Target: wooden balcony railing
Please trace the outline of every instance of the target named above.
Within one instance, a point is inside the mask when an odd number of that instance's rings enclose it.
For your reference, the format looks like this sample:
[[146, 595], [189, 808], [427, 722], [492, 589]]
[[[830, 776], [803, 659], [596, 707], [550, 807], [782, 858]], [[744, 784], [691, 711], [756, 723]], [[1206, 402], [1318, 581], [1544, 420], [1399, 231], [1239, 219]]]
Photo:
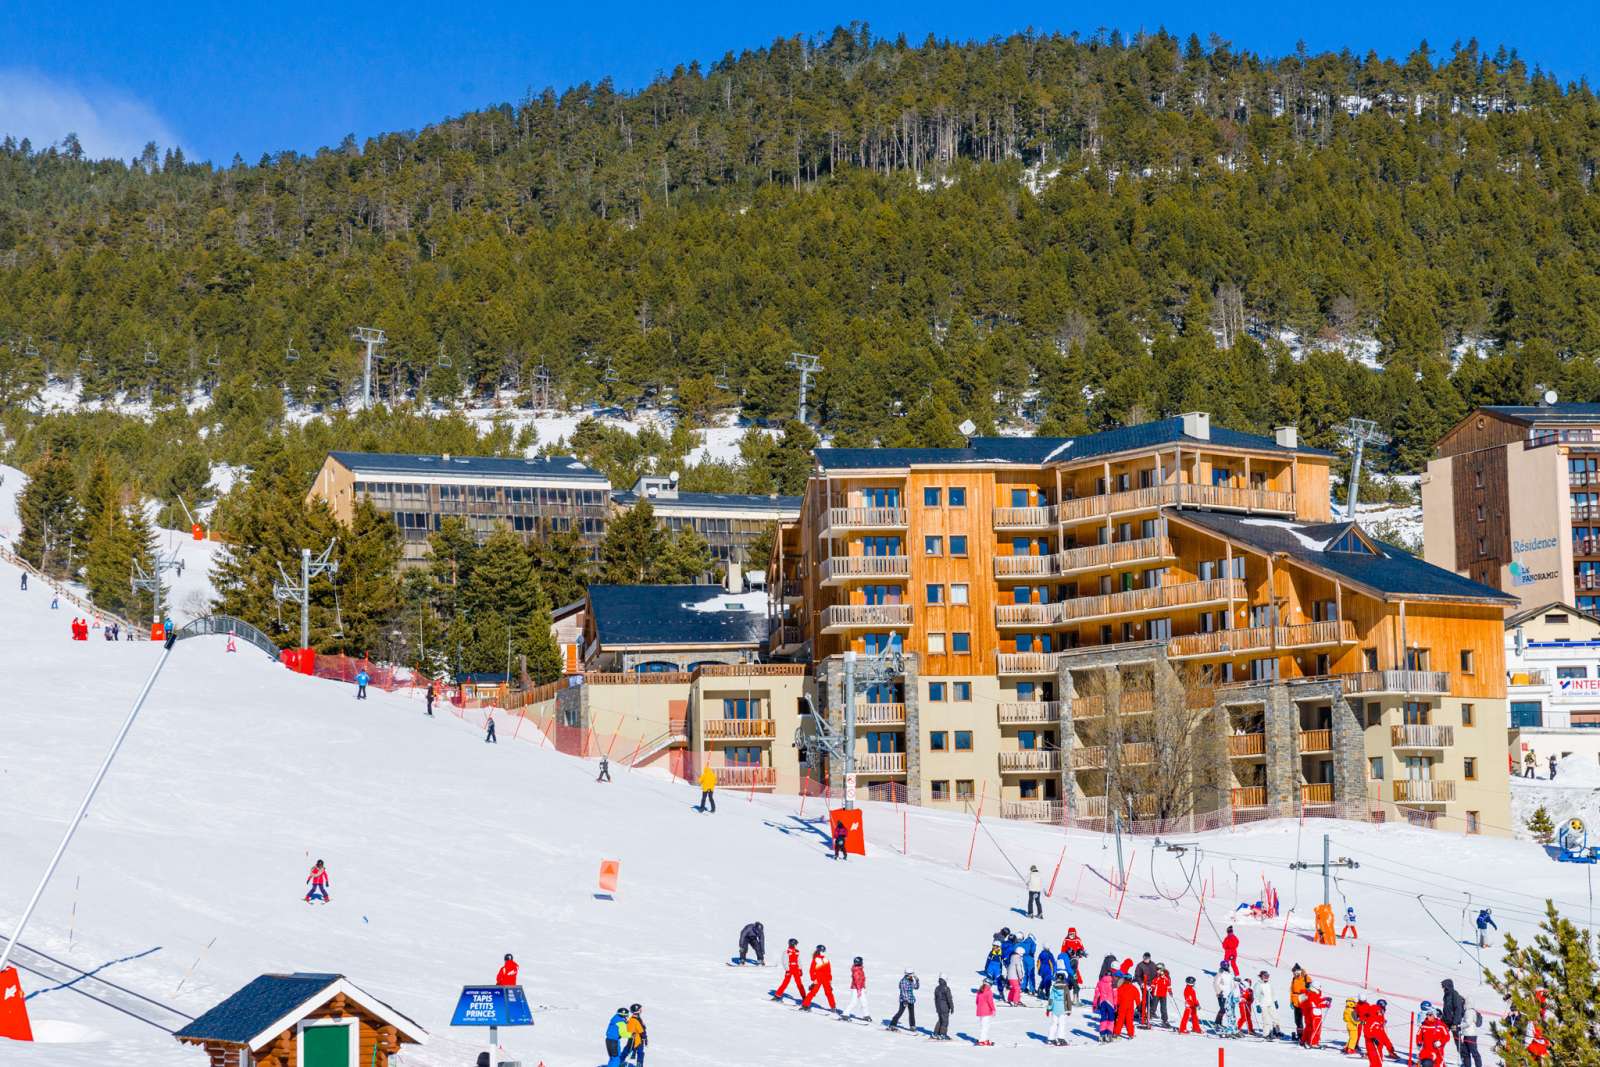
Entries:
[[1173, 659], [1197, 658], [1209, 656], [1227, 656], [1267, 650], [1272, 647], [1273, 628], [1267, 625], [1247, 628], [1227, 629], [1178, 636], [1168, 641], [1168, 656]]
[[1062, 770], [1061, 755], [1059, 750], [1034, 749], [999, 753], [999, 767], [1002, 772], [1022, 772], [1037, 771], [1050, 772]]
[[1106, 816], [1107, 810], [1107, 798], [1103, 796], [1088, 796], [1081, 799], [1077, 806], [1077, 812], [1080, 818], [1102, 818]]
[[845, 506], [841, 507], [830, 507], [827, 511], [826, 530], [904, 528], [907, 524], [907, 512], [906, 508]]
[[1275, 637], [1278, 648], [1293, 649], [1356, 643], [1357, 637], [1353, 622], [1349, 620], [1328, 620], [1324, 621], [1279, 626], [1275, 628]]
[[1332, 783], [1310, 783], [1301, 786], [1301, 800], [1303, 805], [1331, 805], [1334, 800], [1334, 788]]
[[1266, 791], [1264, 786], [1249, 786], [1231, 788], [1231, 805], [1235, 808], [1261, 808], [1266, 806]]
[[1232, 510], [1260, 511], [1279, 513], [1294, 513], [1294, 493], [1260, 489], [1183, 483], [1178, 486], [1178, 502], [1187, 505]]
[[1454, 745], [1453, 726], [1445, 724], [1405, 724], [1391, 726], [1391, 746], [1396, 749], [1435, 748], [1446, 748]]
[[996, 606], [996, 621], [998, 626], [1007, 627], [1032, 627], [1058, 625], [1062, 619], [1062, 604], [1059, 602], [1047, 604], [1000, 604]]
[[1074, 720], [1099, 718], [1105, 714], [1105, 703], [1104, 698], [1098, 695], [1087, 695], [1074, 698], [1071, 703], [1071, 710]]
[[825, 630], [859, 627], [884, 627], [901, 628], [909, 626], [912, 620], [912, 606], [908, 604], [882, 604], [878, 605], [835, 605], [827, 607], [823, 614], [823, 626]]
[[798, 580], [789, 579], [782, 582], [782, 597], [785, 599], [799, 599], [803, 597], [804, 589], [803, 583]]
[[999, 555], [994, 558], [996, 579], [1050, 577], [1060, 573], [1058, 555]]
[[1153, 510], [1173, 501], [1170, 487], [1151, 487], [1083, 497], [1063, 501], [1056, 507], [1061, 521], [1066, 522], [1088, 519], [1118, 513], [1141, 510]]
[[1301, 731], [1299, 738], [1299, 745], [1301, 753], [1310, 754], [1332, 752], [1331, 730], [1327, 729]]
[[896, 702], [894, 703], [868, 703], [859, 705], [856, 718], [858, 725], [898, 724], [903, 725], [906, 721], [906, 704]]
[[1154, 709], [1154, 691], [1149, 689], [1130, 689], [1122, 690], [1119, 701], [1119, 712], [1124, 715], [1151, 713]]
[[1059, 602], [1062, 620], [1067, 621], [1146, 612], [1158, 612], [1181, 607], [1248, 598], [1244, 581], [1236, 579], [1215, 579], [1213, 580], [1178, 583], [1100, 595], [1075, 598]]
[[1265, 732], [1230, 735], [1227, 739], [1228, 753], [1230, 757], [1244, 757], [1263, 756], [1265, 752]]
[[908, 578], [910, 574], [910, 557], [906, 555], [867, 555], [863, 556], [842, 556], [826, 558], [821, 563], [820, 572], [822, 583], [827, 584], [858, 578]]
[[1170, 538], [1164, 535], [1112, 543], [1091, 545], [1065, 549], [1055, 555], [1059, 573], [1066, 574], [1176, 558]]
[[993, 512], [993, 525], [995, 529], [1033, 529], [1054, 526], [1058, 520], [1056, 506], [1039, 506], [1037, 507], [994, 507]]
[[1119, 752], [1119, 763], [1123, 766], [1140, 766], [1154, 763], [1156, 756], [1155, 746], [1153, 742], [1133, 742], [1121, 744]]
[[1061, 706], [1060, 701], [1022, 701], [1020, 702], [1003, 702], [998, 705], [998, 721], [1002, 724], [1056, 723], [1059, 719]]
[[1106, 748], [1102, 746], [1083, 746], [1072, 748], [1070, 752], [1072, 770], [1089, 770], [1102, 768], [1106, 766]]
[[856, 772], [864, 774], [905, 774], [905, 753], [868, 753], [857, 756], [855, 760]]
[[1393, 798], [1396, 803], [1447, 803], [1455, 800], [1455, 784], [1454, 780], [1436, 779], [1419, 780], [1402, 779], [1393, 781]]
[[769, 740], [775, 737], [775, 720], [755, 717], [754, 719], [707, 719], [703, 721], [704, 736], [708, 741], [729, 740]]
[[713, 767], [719, 787], [729, 789], [774, 789], [777, 783], [777, 768], [754, 765], [724, 765]]
[[1053, 823], [1061, 821], [1062, 805], [1056, 801], [1028, 799], [1020, 800], [1001, 801], [1001, 814], [1002, 818], [1045, 823]]
[[1347, 693], [1375, 694], [1384, 693], [1423, 694], [1447, 694], [1450, 690], [1448, 673], [1436, 671], [1396, 670], [1384, 670], [1336, 675]]
[[997, 669], [1000, 674], [1033, 674], [1056, 673], [1059, 653], [1049, 652], [1015, 652], [1011, 653], [999, 652], [997, 656]]

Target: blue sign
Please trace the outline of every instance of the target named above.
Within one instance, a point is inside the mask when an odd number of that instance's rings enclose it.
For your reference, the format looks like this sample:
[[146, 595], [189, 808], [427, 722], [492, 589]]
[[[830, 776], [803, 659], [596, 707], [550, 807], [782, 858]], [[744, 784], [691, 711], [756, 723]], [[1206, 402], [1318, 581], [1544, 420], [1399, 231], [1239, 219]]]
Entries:
[[521, 986], [463, 986], [451, 1023], [452, 1026], [508, 1026], [533, 1025], [531, 1011]]

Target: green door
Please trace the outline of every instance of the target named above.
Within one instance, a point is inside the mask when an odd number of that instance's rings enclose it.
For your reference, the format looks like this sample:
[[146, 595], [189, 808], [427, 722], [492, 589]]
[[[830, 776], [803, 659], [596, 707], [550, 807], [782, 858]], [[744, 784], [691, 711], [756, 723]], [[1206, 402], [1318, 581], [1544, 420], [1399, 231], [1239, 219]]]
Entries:
[[349, 1027], [344, 1025], [305, 1027], [301, 1036], [304, 1067], [354, 1067], [350, 1058], [350, 1044]]

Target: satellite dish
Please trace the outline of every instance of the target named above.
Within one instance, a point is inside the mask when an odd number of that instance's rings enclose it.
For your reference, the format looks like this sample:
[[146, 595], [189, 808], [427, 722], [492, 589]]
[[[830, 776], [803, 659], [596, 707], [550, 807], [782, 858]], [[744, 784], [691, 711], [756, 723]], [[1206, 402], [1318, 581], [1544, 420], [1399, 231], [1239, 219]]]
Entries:
[[680, 479], [680, 471], [674, 470], [669, 473], [669, 478], [672, 484], [676, 485]]
[[977, 428], [975, 423], [972, 420], [968, 419], [959, 424], [958, 429], [963, 435], [969, 437], [973, 435]]
[[1543, 394], [1543, 400], [1546, 405], [1552, 406], [1556, 404], [1558, 399], [1557, 391], [1553, 389], [1547, 389]]

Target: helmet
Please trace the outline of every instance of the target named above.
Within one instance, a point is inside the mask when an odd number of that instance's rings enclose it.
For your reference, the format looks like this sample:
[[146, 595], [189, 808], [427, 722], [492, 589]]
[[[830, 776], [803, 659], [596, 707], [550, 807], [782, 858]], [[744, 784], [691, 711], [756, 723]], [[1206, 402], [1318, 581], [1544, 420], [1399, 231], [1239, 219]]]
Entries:
[[791, 938], [787, 940], [790, 947], [794, 947], [798, 945], [798, 938]]
[[1347, 998], [1344, 1006], [1348, 1009], [1355, 1008], [1357, 1001], [1353, 998]]
[[1010, 935], [1012, 932], [1009, 927], [1002, 927], [1000, 931], [1001, 935]]
[[1426, 1015], [1432, 1014], [1434, 1010], [1434, 1006], [1431, 1001], [1425, 1000], [1421, 1002], [1419, 1010], [1421, 1014]]
[[1386, 999], [1379, 998], [1375, 1003], [1376, 1007], [1380, 1009], [1387, 1009], [1387, 1003]]
[[906, 966], [902, 968], [902, 973], [908, 975], [914, 973], [914, 969], [910, 966]]
[[505, 961], [512, 961], [514, 956], [510, 953], [506, 953], [504, 957]]
[[863, 965], [863, 959], [860, 955], [853, 958], [853, 966], [859, 966]]
[[820, 954], [826, 951], [824, 945], [818, 944], [816, 947], [815, 952]]
[[630, 1012], [636, 1014], [643, 1009], [639, 1003], [635, 1003], [630, 1006]]
[[1077, 932], [1075, 927], [1069, 927], [1068, 931], [1067, 933], [1069, 937], [1073, 937], [1077, 936]]

